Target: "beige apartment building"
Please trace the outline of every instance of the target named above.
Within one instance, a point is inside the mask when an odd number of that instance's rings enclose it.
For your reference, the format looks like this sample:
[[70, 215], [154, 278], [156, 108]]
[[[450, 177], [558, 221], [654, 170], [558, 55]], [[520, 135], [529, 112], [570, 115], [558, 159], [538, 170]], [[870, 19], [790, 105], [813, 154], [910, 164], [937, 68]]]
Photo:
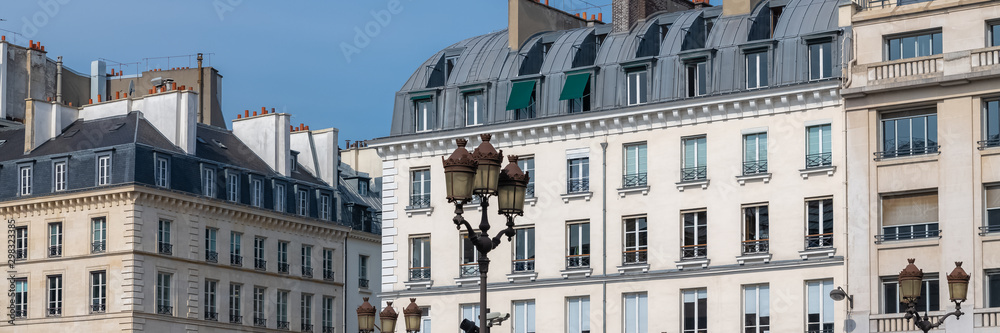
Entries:
[[854, 29], [854, 54], [848, 69], [850, 77], [843, 92], [846, 114], [849, 243], [847, 292], [854, 295], [854, 307], [847, 313], [857, 332], [890, 332], [915, 331], [911, 322], [903, 318], [904, 307], [899, 304], [895, 279], [911, 257], [924, 272], [924, 296], [919, 307], [936, 316], [955, 309], [949, 298], [946, 276], [959, 260], [972, 277], [968, 299], [962, 306], [965, 316], [949, 319], [938, 332], [1000, 332], [1000, 209], [1000, 120], [998, 106], [1000, 95], [1000, 1], [858, 1], [850, 18]]

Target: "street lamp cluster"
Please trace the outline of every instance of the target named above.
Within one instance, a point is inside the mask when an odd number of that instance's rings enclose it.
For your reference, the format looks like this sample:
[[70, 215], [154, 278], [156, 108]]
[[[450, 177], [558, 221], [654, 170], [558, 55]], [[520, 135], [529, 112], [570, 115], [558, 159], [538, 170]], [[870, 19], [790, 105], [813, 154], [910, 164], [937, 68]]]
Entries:
[[[398, 314], [392, 307], [393, 302], [389, 301], [384, 309], [379, 314], [381, 327], [375, 326], [375, 318], [376, 310], [369, 302], [369, 297], [363, 297], [364, 302], [357, 310], [359, 333], [374, 333], [376, 328], [379, 328], [380, 332], [387, 333], [395, 332]], [[421, 331], [421, 317], [422, 311], [415, 302], [416, 298], [410, 298], [411, 303], [403, 310], [406, 329], [406, 333], [417, 333]]]
[[921, 294], [923, 282], [923, 271], [914, 265], [915, 259], [908, 259], [908, 264], [900, 273], [898, 278], [900, 302], [907, 305], [905, 319], [914, 319], [914, 325], [925, 333], [942, 325], [947, 317], [954, 315], [957, 319], [964, 314], [961, 310], [961, 303], [967, 299], [967, 294], [970, 277], [962, 267], [962, 262], [957, 262], [954, 270], [947, 276], [950, 300], [955, 303], [956, 311], [945, 314], [935, 322], [931, 322], [926, 309], [922, 318], [916, 308]]

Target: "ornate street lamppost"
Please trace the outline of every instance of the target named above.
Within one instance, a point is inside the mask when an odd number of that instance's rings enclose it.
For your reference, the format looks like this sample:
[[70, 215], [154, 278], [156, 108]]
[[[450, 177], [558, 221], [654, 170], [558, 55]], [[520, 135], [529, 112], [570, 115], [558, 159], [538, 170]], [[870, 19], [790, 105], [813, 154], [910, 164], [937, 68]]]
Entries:
[[[394, 332], [398, 317], [398, 313], [392, 308], [392, 301], [388, 301], [386, 308], [379, 313], [381, 328], [375, 325], [375, 318], [376, 310], [369, 302], [369, 297], [363, 297], [364, 303], [357, 308], [357, 312], [359, 329], [359, 333], [374, 333], [376, 329], [384, 333], [390, 333]], [[415, 298], [410, 298], [411, 302], [404, 311], [404, 315], [406, 320], [406, 331], [410, 333], [420, 332], [420, 317], [421, 311], [419, 307], [415, 302]], [[413, 320], [414, 311], [417, 319]]]
[[956, 304], [956, 310], [946, 314], [938, 319], [937, 322], [931, 322], [926, 309], [922, 318], [916, 308], [920, 298], [923, 276], [923, 272], [914, 265], [915, 259], [908, 259], [909, 264], [900, 272], [898, 280], [899, 284], [900, 301], [907, 305], [905, 319], [913, 319], [915, 326], [926, 333], [930, 330], [941, 326], [948, 317], [954, 315], [957, 319], [964, 314], [961, 310], [961, 303], [965, 301], [967, 297], [967, 293], [970, 277], [962, 268], [962, 262], [956, 262], [956, 268], [947, 276], [949, 288], [950, 300]]
[[[477, 250], [479, 255], [478, 263], [480, 276], [480, 318], [481, 332], [488, 333], [487, 316], [487, 275], [490, 261], [487, 254], [499, 246], [504, 235], [510, 242], [515, 234], [514, 225], [514, 217], [523, 215], [523, 210], [526, 188], [529, 178], [517, 165], [517, 156], [509, 156], [509, 162], [503, 170], [499, 169], [503, 158], [502, 151], [497, 151], [490, 142], [492, 135], [483, 133], [480, 137], [483, 141], [471, 154], [466, 150], [467, 140], [461, 139], [456, 140], [458, 147], [448, 159], [443, 159], [446, 178], [447, 198], [449, 202], [455, 204], [455, 216], [453, 220], [458, 230], [465, 226], [471, 242]], [[497, 233], [492, 239], [489, 235], [490, 224], [487, 217], [488, 200], [493, 194], [498, 197], [498, 214], [506, 216], [506, 228]], [[463, 216], [463, 205], [471, 201], [474, 196], [478, 196], [482, 210], [481, 220], [478, 233]]]

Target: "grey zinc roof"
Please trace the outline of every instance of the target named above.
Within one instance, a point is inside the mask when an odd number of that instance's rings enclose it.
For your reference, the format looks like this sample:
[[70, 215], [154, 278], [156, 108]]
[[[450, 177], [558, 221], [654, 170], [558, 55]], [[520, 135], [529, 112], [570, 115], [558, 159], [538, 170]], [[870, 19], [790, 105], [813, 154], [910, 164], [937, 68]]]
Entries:
[[[712, 7], [679, 12], [654, 14], [626, 33], [608, 34], [597, 51], [591, 91], [592, 111], [609, 110], [625, 107], [625, 80], [622, 65], [630, 62], [645, 61], [652, 67], [651, 93], [648, 97], [650, 104], [686, 98], [683, 82], [685, 61], [680, 55], [688, 51], [706, 50], [711, 56], [709, 71], [709, 95], [734, 93], [745, 90], [744, 75], [743, 47], [751, 43], [770, 47], [769, 87], [809, 82], [808, 53], [804, 36], [834, 31], [833, 78], [840, 77], [840, 45], [849, 31], [838, 27], [837, 0], [764, 0], [746, 15], [720, 17], [721, 7]], [[419, 67], [396, 95], [392, 126], [390, 136], [415, 134], [413, 97], [432, 94], [434, 110], [428, 118], [434, 131], [462, 128], [466, 126], [463, 92], [473, 89], [484, 89], [488, 124], [514, 121], [512, 112], [505, 109], [512, 82], [525, 79], [538, 80], [536, 119], [568, 113], [567, 103], [558, 99], [568, 72], [587, 68], [574, 65], [574, 57], [589, 37], [592, 42], [595, 31], [606, 32], [606, 26], [539, 33], [531, 38], [518, 50], [509, 50], [507, 30], [469, 38], [454, 44], [432, 56]], [[761, 41], [748, 42], [754, 21], [767, 21], [771, 6], [784, 6], [773, 35]], [[659, 53], [651, 57], [635, 58], [643, 38], [659, 36], [659, 25], [669, 25], [668, 32], [659, 45]], [[458, 55], [456, 67], [443, 85], [427, 87], [431, 77], [447, 56]], [[541, 61], [541, 69], [538, 74], [520, 75], [521, 64], [527, 61]], [[527, 59], [526, 55], [533, 54], [541, 42], [552, 44], [543, 59]], [[713, 30], [705, 37], [705, 20], [713, 20]]]

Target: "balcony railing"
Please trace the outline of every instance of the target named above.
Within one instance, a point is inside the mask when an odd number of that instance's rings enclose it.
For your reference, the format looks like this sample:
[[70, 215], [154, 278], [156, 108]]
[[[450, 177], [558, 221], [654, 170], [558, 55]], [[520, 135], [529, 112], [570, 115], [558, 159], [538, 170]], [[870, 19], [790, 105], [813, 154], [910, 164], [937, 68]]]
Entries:
[[239, 315], [232, 315], [232, 313], [229, 317], [229, 322], [232, 324], [242, 324], [243, 320], [243, 316]]
[[205, 315], [205, 320], [214, 321], [218, 321], [218, 313], [216, 312], [206, 311], [204, 315]]
[[324, 270], [323, 273], [323, 280], [328, 281], [333, 281], [335, 278], [334, 271], [330, 270]]
[[62, 312], [62, 308], [60, 307], [50, 307], [46, 309], [46, 315], [49, 316], [61, 316]]
[[106, 304], [91, 304], [90, 307], [90, 312], [93, 313], [105, 313], [106, 311]]
[[430, 207], [430, 203], [431, 199], [430, 194], [412, 194], [410, 198], [410, 208], [425, 208]]
[[288, 321], [277, 321], [277, 329], [286, 330], [288, 330], [290, 325]]
[[974, 322], [976, 323], [976, 327], [1000, 327], [1000, 309], [994, 309], [990, 309], [976, 310]]
[[934, 154], [939, 152], [941, 145], [933, 145], [931, 146], [926, 146], [892, 150], [882, 151], [874, 153], [876, 162], [877, 161], [888, 158], [923, 155], [928, 154]]
[[479, 268], [478, 263], [472, 262], [474, 263], [470, 263], [460, 264], [460, 277], [474, 277], [479, 275]]
[[590, 254], [583, 254], [581, 255], [570, 255], [566, 256], [566, 266], [568, 269], [589, 267], [590, 263]]
[[758, 160], [756, 161], [747, 161], [743, 163], [743, 175], [751, 175], [762, 174], [767, 173], [768, 167], [767, 160]]
[[819, 330], [806, 330], [805, 333], [834, 333], [834, 329], [821, 329]]
[[987, 148], [996, 147], [1000, 147], [1000, 138], [992, 138], [987, 140], [979, 141], [977, 143], [979, 147], [977, 149], [982, 150]]
[[106, 250], [106, 242], [104, 241], [95, 241], [93, 242], [92, 243], [92, 253], [96, 254], [99, 253], [104, 253]]
[[[914, 325], [914, 320], [905, 318], [905, 314], [899, 313], [901, 314], [881, 315], [873, 315], [870, 321], [870, 327], [873, 332], [916, 332], [920, 330]], [[937, 322], [941, 316], [937, 315], [927, 315], [926, 319], [931, 322]]]
[[23, 309], [14, 309], [13, 311], [12, 309], [12, 313], [14, 317], [15, 318], [26, 318], [27, 316], [27, 310]]
[[681, 181], [690, 181], [706, 179], [707, 177], [707, 166], [703, 166], [699, 167], [681, 168]]
[[923, 2], [932, 1], [930, 0], [854, 0], [855, 5], [856, 4], [864, 10], [880, 8], [885, 8], [905, 5]]
[[622, 187], [625, 188], [643, 187], [647, 186], [647, 173], [637, 173], [633, 174], [627, 174], [623, 176]]
[[158, 253], [165, 255], [172, 255], [172, 244], [167, 243], [159, 242], [157, 247]]
[[313, 332], [313, 326], [312, 324], [303, 322], [302, 324], [301, 322], [300, 331], [303, 332]]
[[983, 226], [979, 227], [980, 231], [980, 235], [985, 235], [987, 234], [1000, 232], [1000, 225], [989, 225], [987, 226]]
[[826, 167], [832, 165], [832, 153], [817, 153], [806, 155], [806, 169], [815, 168]]
[[257, 270], [266, 270], [266, 260], [262, 259], [255, 259], [254, 262], [254, 268]]
[[322, 329], [322, 333], [335, 333], [335, 331], [334, 327], [328, 326], [324, 326]]
[[173, 307], [169, 305], [157, 305], [156, 310], [157, 308], [157, 314], [164, 315], [172, 315]]
[[746, 255], [749, 254], [754, 254], [769, 253], [769, 239], [764, 239], [762, 240], [747, 240], [742, 242], [742, 254]]
[[416, 281], [429, 280], [431, 277], [431, 267], [415, 267], [410, 269], [410, 281]]
[[278, 272], [281, 273], [289, 273], [289, 264], [280, 262], [277, 264], [278, 268]]
[[580, 193], [589, 191], [589, 179], [572, 179], [567, 181], [567, 193]]
[[230, 260], [231, 258], [231, 265], [233, 266], [242, 267], [243, 259], [244, 258], [240, 255], [231, 255]]
[[365, 288], [365, 289], [369, 288], [369, 280], [364, 278], [359, 278], [359, 288]]
[[530, 272], [534, 271], [535, 263], [535, 258], [529, 258], [527, 259], [514, 259], [512, 262], [512, 272]]
[[14, 259], [17, 260], [26, 260], [28, 256], [28, 252], [27, 249], [15, 249], [14, 252]]
[[53, 246], [49, 246], [48, 251], [48, 257], [53, 258], [57, 257], [61, 257], [62, 253], [62, 246], [60, 245], [57, 245]]
[[992, 66], [995, 65], [1000, 64], [1000, 46], [991, 47], [982, 49], [974, 50], [971, 53], [971, 57], [972, 67]]
[[206, 251], [206, 256], [205, 258], [206, 262], [213, 263], [217, 263], [218, 261], [218, 252], [214, 251]]
[[535, 196], [535, 187], [533, 182], [531, 183], [529, 183], [526, 188], [526, 198], [534, 198]]
[[686, 245], [681, 247], [681, 259], [688, 259], [703, 258], [707, 256], [707, 244], [700, 244], [698, 245]]
[[944, 67], [944, 55], [935, 55], [922, 57], [901, 59], [872, 64], [866, 66], [869, 80], [877, 81], [881, 80], [896, 79], [913, 76], [922, 76], [942, 72]]
[[623, 251], [623, 265], [643, 264], [647, 262], [647, 249], [637, 249], [635, 250], [629, 250]]
[[921, 224], [900, 226], [882, 227], [883, 234], [876, 235], [876, 245], [886, 241], [892, 241], [916, 239], [931, 238], [940, 237], [941, 232], [938, 227], [938, 223], [929, 223], [925, 224]]
[[825, 233], [823, 234], [819, 234], [809, 235], [805, 237], [805, 248], [809, 249], [828, 248], [833, 246], [833, 233]]
[[301, 269], [301, 273], [303, 277], [310, 278], [314, 277], [313, 276], [313, 268], [311, 267], [302, 267]]
[[256, 317], [256, 316], [253, 318], [254, 326], [259, 327], [265, 327], [267, 326], [266, 322], [268, 321], [264, 318]]

